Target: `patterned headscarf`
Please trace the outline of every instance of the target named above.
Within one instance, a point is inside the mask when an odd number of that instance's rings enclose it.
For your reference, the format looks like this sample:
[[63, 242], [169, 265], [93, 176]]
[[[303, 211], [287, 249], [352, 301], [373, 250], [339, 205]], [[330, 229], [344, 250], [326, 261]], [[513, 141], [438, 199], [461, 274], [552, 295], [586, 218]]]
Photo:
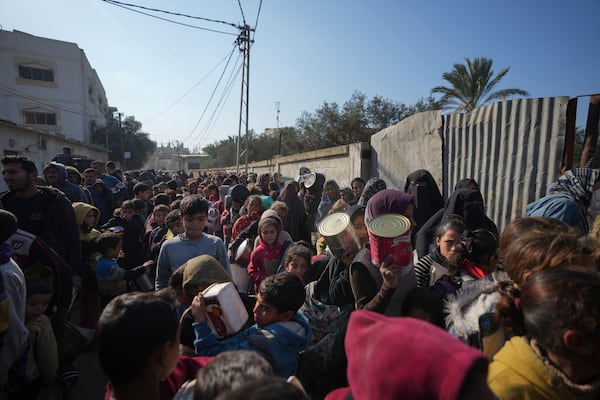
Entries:
[[385, 181], [379, 178], [370, 178], [365, 185], [363, 192], [357, 204], [361, 205], [366, 206], [369, 199], [378, 192], [387, 188]]

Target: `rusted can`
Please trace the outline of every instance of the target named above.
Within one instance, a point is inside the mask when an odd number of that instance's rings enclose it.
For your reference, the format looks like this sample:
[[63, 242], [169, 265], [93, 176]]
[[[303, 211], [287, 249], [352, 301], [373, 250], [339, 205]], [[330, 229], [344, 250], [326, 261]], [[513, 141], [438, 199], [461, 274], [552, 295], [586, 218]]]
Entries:
[[324, 238], [330, 250], [336, 258], [341, 259], [343, 254], [346, 250], [351, 250], [355, 252], [359, 251], [361, 247], [360, 241], [351, 222], [350, 216], [348, 214], [339, 212], [331, 214], [324, 218], [320, 223], [318, 228], [320, 233]]
[[371, 260], [374, 265], [379, 266], [388, 255], [392, 256], [390, 262], [401, 266], [408, 266], [412, 258], [412, 248], [410, 235], [411, 221], [406, 217], [399, 214], [385, 214], [371, 220], [367, 226], [369, 237]]

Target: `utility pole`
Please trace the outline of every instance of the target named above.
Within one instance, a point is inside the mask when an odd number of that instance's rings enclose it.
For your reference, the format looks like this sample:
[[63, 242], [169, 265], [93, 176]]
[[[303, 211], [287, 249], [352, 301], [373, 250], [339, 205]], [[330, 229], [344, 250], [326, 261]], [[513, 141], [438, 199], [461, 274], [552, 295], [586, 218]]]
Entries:
[[118, 113], [118, 119], [120, 131], [121, 151], [121, 167], [123, 172], [127, 171], [126, 170], [125, 152], [124, 143], [124, 133], [122, 127], [122, 117], [123, 113], [119, 112]]
[[242, 132], [244, 132], [246, 137], [245, 160], [245, 171], [248, 172], [249, 135], [249, 127], [248, 123], [249, 113], [249, 81], [250, 59], [250, 48], [253, 41], [250, 37], [250, 32], [255, 31], [246, 24], [240, 28], [240, 33], [237, 39], [237, 43], [243, 55], [242, 78], [240, 108], [240, 114], [238, 128], [237, 152], [236, 161], [237, 174], [240, 170], [240, 145]]
[[282, 139], [281, 132], [279, 128], [279, 122], [280, 106], [280, 102], [276, 100], [275, 104], [276, 110], [276, 118], [277, 124], [276, 123], [277, 130], [277, 134], [279, 135], [278, 152], [278, 153], [281, 157], [282, 153]]

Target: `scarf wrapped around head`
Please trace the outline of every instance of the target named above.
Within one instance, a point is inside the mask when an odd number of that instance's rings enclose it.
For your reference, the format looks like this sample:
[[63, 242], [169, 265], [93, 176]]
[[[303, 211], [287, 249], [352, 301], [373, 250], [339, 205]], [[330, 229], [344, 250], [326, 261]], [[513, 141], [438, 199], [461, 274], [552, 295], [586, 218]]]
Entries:
[[367, 224], [373, 219], [381, 215], [388, 214], [404, 214], [408, 206], [412, 204], [414, 207], [414, 201], [413, 196], [395, 189], [385, 189], [377, 193], [372, 197], [370, 199], [367, 204], [365, 214], [365, 224]]
[[379, 178], [370, 178], [366, 183], [362, 193], [357, 203], [361, 205], [366, 206], [368, 201], [372, 197], [378, 192], [387, 188], [385, 181]]
[[421, 169], [413, 172], [407, 176], [405, 187], [405, 192], [413, 195], [415, 202], [414, 218], [416, 222], [415, 232], [430, 219], [431, 216], [444, 207], [444, 201], [435, 180], [429, 171]]
[[[345, 347], [348, 360], [347, 373], [349, 388], [339, 388], [327, 395], [326, 400], [340, 400], [350, 398], [358, 400], [375, 399], [381, 400], [404, 399], [458, 399], [467, 377], [472, 371], [478, 370], [484, 377], [487, 371], [488, 362], [483, 353], [462, 343], [444, 330], [425, 321], [407, 317], [402, 318], [388, 317], [371, 311], [357, 310], [350, 315], [345, 342]], [[403, 354], [400, 361], [398, 354]], [[385, 349], [396, 349], [389, 352]]]

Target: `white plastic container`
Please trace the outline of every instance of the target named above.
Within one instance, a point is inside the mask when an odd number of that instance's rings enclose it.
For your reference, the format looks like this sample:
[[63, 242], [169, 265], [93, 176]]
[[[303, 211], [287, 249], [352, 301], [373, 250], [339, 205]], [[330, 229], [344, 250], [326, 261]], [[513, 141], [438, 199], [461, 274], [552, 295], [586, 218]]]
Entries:
[[206, 307], [207, 322], [215, 335], [220, 338], [234, 334], [241, 330], [248, 319], [248, 313], [234, 284], [230, 282], [225, 283], [216, 283], [211, 285], [203, 291]]

